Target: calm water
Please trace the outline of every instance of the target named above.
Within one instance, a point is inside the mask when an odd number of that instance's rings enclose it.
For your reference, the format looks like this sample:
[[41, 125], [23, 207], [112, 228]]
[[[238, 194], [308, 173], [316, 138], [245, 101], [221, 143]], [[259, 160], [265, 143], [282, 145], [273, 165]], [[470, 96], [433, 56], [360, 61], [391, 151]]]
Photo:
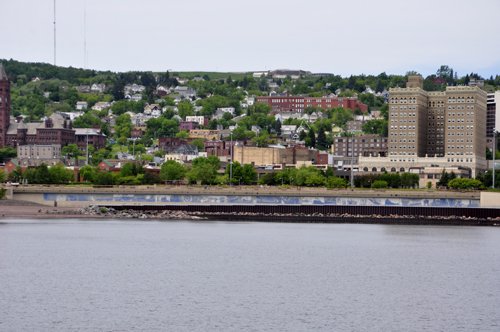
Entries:
[[77, 220], [57, 221], [4, 219], [0, 225], [0, 331], [385, 331], [500, 331], [500, 229], [492, 228], [358, 225], [271, 224], [259, 223], [127, 221], [119, 220]]

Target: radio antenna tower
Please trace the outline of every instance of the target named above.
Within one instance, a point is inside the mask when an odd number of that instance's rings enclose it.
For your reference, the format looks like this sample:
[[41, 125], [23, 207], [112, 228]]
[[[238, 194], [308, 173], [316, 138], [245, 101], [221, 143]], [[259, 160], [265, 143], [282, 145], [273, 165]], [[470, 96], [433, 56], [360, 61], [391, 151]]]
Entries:
[[86, 0], [84, 0], [84, 69], [87, 69], [87, 59], [86, 42]]
[[54, 66], [56, 66], [56, 0], [54, 0]]

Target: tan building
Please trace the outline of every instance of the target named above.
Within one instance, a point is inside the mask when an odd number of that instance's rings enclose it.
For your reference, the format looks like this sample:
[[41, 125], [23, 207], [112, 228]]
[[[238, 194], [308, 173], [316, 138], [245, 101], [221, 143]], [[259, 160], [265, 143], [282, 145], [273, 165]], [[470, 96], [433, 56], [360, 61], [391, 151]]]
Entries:
[[407, 88], [391, 88], [389, 92], [389, 157], [373, 161], [370, 157], [359, 157], [360, 169], [378, 167], [404, 169], [411, 167], [427, 167], [439, 162], [439, 167], [461, 165], [472, 169], [474, 174], [485, 169], [486, 119], [486, 92], [477, 87], [461, 86], [446, 86], [446, 91], [436, 92], [426, 92], [423, 88], [423, 79], [419, 76], [408, 76]]
[[195, 129], [189, 131], [190, 137], [193, 138], [200, 138], [208, 140], [218, 140], [219, 138], [219, 132], [220, 131], [216, 130]]
[[358, 160], [358, 156], [364, 155], [362, 156], [377, 155], [386, 156], [388, 151], [388, 137], [380, 137], [377, 135], [369, 134], [367, 135], [362, 135], [351, 137], [334, 137], [334, 143], [331, 147], [331, 153], [338, 156], [351, 157], [351, 153], [354, 152], [354, 164], [357, 164]]
[[61, 159], [61, 145], [55, 144], [50, 145], [18, 145], [17, 147], [18, 159]]
[[312, 149], [296, 147], [291, 148], [259, 147], [235, 145], [233, 149], [233, 157], [234, 161], [237, 161], [242, 164], [250, 164], [253, 162], [255, 166], [284, 164], [289, 165], [294, 165], [303, 162], [311, 162], [314, 164], [318, 164], [318, 151]]

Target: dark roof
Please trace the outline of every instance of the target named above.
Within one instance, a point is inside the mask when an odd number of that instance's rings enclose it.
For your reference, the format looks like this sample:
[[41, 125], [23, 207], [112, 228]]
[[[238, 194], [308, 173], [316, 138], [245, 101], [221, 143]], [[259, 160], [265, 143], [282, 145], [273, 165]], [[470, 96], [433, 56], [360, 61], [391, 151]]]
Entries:
[[198, 154], [198, 150], [197, 146], [186, 144], [185, 144], [175, 148], [172, 152], [172, 154], [181, 155], [179, 154], [188, 155], [196, 155]]

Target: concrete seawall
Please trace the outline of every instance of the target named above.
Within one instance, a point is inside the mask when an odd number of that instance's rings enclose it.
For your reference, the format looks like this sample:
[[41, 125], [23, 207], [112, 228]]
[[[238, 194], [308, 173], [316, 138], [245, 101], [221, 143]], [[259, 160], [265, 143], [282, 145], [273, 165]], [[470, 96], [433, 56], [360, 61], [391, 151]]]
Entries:
[[55, 201], [59, 207], [79, 207], [92, 204], [109, 205], [182, 205], [216, 205], [220, 204], [229, 205], [337, 205], [382, 206], [463, 207], [500, 206], [500, 193], [459, 192], [425, 191], [388, 191], [384, 192], [363, 190], [348, 191], [342, 190], [327, 190], [323, 188], [305, 188], [301, 190], [289, 189], [282, 190], [274, 188], [246, 187], [239, 189], [230, 188], [222, 189], [217, 188], [205, 189], [197, 187], [176, 187], [172, 188], [154, 187], [95, 188], [83, 187], [50, 187], [28, 186], [13, 189], [13, 199], [31, 201], [53, 207]]

